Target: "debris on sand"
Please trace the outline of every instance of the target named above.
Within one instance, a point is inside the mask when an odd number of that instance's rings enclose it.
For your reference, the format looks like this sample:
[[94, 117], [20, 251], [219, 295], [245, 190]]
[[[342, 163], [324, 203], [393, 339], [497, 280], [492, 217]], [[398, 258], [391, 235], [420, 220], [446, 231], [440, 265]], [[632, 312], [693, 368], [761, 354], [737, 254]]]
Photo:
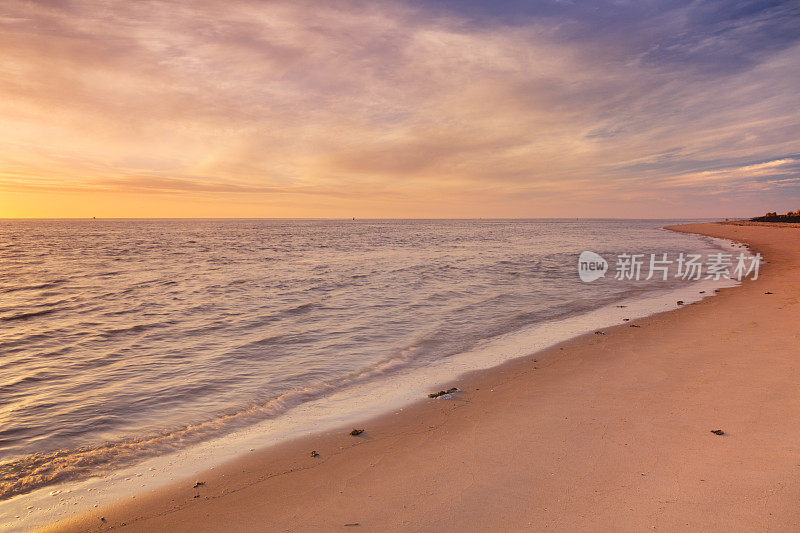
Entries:
[[201, 481], [197, 481], [193, 487], [193, 488], [197, 488], [205, 485], [205, 482]]
[[629, 318], [623, 318], [622, 320], [626, 322], [630, 320]]
[[763, 294], [769, 295], [773, 294], [775, 293], [773, 293], [768, 291]]
[[350, 433], [351, 436], [357, 436], [364, 432], [366, 430], [362, 429], [356, 429], [354, 428]]
[[618, 305], [615, 307], [620, 308], [625, 308], [628, 306], [624, 305]]
[[637, 328], [641, 327], [641, 326], [634, 324], [632, 324], [628, 327], [633, 327]]
[[344, 527], [349, 527], [360, 526], [360, 524], [356, 522], [354, 523], [350, 523], [344, 524]]
[[313, 457], [319, 457], [320, 454], [315, 450], [312, 450], [310, 456]]
[[700, 294], [703, 294], [707, 291], [699, 291]]
[[680, 300], [678, 300], [677, 303], [677, 305], [684, 305], [684, 301]]
[[599, 331], [598, 331], [593, 332], [597, 335], [605, 335], [606, 333]]
[[460, 391], [457, 387], [453, 387], [445, 391], [445, 390], [438, 391], [440, 392], [432, 393], [428, 394], [429, 399], [430, 398], [436, 398], [447, 395], [457, 392], [461, 392]]
[[720, 435], [720, 436], [725, 434], [725, 432], [724, 431], [720, 429], [715, 429], [717, 430], [711, 430], [711, 434], [712, 433], [716, 435]]

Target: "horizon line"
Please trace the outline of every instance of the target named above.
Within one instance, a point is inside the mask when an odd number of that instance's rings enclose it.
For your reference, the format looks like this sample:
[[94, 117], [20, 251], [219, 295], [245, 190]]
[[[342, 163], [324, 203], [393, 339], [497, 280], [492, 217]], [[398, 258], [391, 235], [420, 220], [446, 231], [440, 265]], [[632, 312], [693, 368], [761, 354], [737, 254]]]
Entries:
[[0, 220], [94, 220], [195, 220], [340, 220], [344, 221], [377, 220], [718, 220], [722, 221], [739, 220], [748, 220], [753, 217], [362, 217], [239, 217], [0, 217]]

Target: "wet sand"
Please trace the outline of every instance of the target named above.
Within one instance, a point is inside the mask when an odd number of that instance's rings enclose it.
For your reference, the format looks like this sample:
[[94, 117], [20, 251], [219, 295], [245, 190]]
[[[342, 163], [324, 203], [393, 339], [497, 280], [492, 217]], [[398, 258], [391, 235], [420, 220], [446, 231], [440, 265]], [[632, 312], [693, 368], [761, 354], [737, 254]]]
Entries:
[[604, 330], [605, 335], [587, 335], [491, 370], [473, 373], [454, 383], [464, 391], [449, 399], [428, 400], [375, 420], [353, 422], [366, 432], [350, 437], [349, 427], [262, 450], [193, 479], [54, 525], [52, 531], [290, 531], [485, 530], [797, 530], [800, 526], [800, 328], [797, 322], [800, 293], [800, 228], [762, 225], [700, 224], [673, 228], [747, 243], [767, 258], [759, 279], [721, 292], [718, 296], [662, 314]]

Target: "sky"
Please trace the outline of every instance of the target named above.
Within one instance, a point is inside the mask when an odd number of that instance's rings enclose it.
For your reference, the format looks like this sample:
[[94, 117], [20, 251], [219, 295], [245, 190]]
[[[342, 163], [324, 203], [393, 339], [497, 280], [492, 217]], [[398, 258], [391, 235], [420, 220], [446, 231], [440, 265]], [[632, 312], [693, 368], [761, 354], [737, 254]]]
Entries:
[[800, 209], [800, 4], [796, 0], [781, 2], [616, 0], [612, 1], [432, 0], [427, 1], [209, 0], [5, 1], [0, 1], [0, 217], [281, 217], [364, 218], [581, 217], [648, 218], [738, 217]]

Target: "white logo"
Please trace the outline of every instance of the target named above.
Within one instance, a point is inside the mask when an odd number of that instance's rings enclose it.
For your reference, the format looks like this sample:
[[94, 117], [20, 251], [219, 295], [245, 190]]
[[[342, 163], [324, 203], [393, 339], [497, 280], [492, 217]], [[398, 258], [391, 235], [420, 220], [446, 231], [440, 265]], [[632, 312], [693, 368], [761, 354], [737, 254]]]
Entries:
[[591, 282], [603, 277], [608, 269], [608, 263], [602, 256], [590, 251], [584, 251], [579, 255], [578, 266], [578, 270], [580, 278], [583, 282]]

